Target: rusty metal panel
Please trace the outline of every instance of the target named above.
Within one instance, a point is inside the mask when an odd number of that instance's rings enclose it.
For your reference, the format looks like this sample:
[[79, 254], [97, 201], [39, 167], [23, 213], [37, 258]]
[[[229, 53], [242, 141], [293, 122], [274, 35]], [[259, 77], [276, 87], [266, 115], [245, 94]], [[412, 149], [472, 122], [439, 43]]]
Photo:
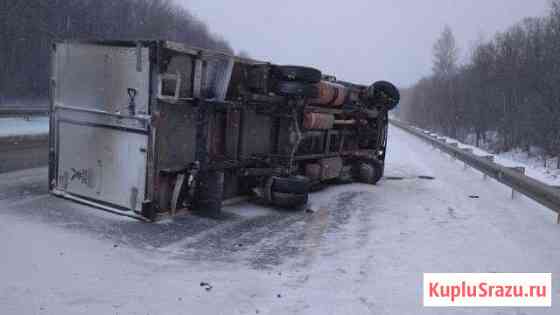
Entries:
[[195, 120], [196, 116], [195, 109], [189, 104], [172, 104], [164, 102], [159, 102], [159, 107], [160, 111], [154, 115], [154, 123], [157, 129], [156, 151], [157, 163], [158, 169], [174, 169], [186, 167], [187, 165], [195, 160], [196, 123]]
[[[177, 76], [181, 80], [178, 80], [177, 93], [178, 98], [193, 98], [194, 59], [188, 55], [177, 55], [171, 57], [166, 67], [166, 73]], [[161, 90], [165, 90], [164, 86]]]
[[325, 180], [329, 179], [333, 179], [339, 177], [343, 167], [343, 162], [342, 158], [338, 157], [334, 157], [334, 158], [323, 159], [319, 161], [319, 163], [321, 167], [321, 179]]
[[313, 163], [311, 164], [307, 164], [305, 168], [305, 175], [312, 180], [320, 180], [321, 178], [321, 169], [322, 169], [320, 164]]
[[241, 118], [240, 111], [236, 110], [232, 110], [227, 112], [226, 132], [225, 137], [226, 137], [225, 146], [225, 153], [228, 159], [238, 159], [239, 155], [239, 138]]
[[221, 101], [225, 100], [231, 77], [234, 64], [233, 58], [223, 55], [214, 55], [206, 61], [206, 67], [205, 80], [203, 84], [204, 95], [210, 99]]
[[208, 118], [210, 122], [209, 127], [208, 137], [209, 145], [209, 156], [211, 160], [223, 160], [227, 157], [225, 155], [227, 131], [226, 129], [227, 117], [226, 113], [215, 112]]
[[312, 180], [326, 180], [338, 178], [341, 174], [343, 167], [343, 159], [339, 157], [335, 157], [331, 158], [322, 159], [315, 163], [307, 164], [305, 167], [305, 175]]
[[240, 155], [245, 158], [255, 154], [270, 154], [272, 146], [271, 143], [272, 121], [272, 117], [265, 115], [261, 115], [252, 110], [245, 110], [242, 115]]

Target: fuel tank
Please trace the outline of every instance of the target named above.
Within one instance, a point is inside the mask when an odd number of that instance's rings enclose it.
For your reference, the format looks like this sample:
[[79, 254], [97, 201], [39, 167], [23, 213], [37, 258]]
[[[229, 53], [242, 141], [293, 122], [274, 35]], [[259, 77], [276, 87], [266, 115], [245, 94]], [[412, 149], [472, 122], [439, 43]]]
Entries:
[[323, 130], [332, 129], [335, 123], [335, 119], [334, 115], [328, 114], [308, 112], [304, 114], [303, 127], [306, 129], [314, 129]]
[[316, 84], [318, 91], [318, 97], [314, 99], [310, 100], [310, 104], [328, 107], [341, 107], [344, 103], [349, 92], [347, 88], [340, 84], [332, 82], [326, 81], [322, 81]]

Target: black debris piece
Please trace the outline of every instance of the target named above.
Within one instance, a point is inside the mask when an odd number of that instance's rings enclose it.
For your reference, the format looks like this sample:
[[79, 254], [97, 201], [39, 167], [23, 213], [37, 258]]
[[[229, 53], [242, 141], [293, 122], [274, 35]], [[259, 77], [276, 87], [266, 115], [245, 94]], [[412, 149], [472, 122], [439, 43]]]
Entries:
[[430, 180], [435, 180], [435, 177], [429, 176], [418, 176], [419, 179]]
[[212, 290], [213, 286], [208, 283], [204, 282], [201, 282], [200, 285], [202, 288], [203, 286], [205, 290], [208, 291]]

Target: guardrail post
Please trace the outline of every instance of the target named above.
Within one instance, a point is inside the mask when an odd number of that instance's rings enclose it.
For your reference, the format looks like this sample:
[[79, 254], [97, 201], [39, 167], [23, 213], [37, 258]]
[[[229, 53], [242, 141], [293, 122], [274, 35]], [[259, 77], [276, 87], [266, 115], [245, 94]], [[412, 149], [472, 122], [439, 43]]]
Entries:
[[[507, 169], [514, 171], [523, 175], [525, 175], [525, 168], [523, 167], [507, 167]], [[516, 191], [512, 188], [511, 199], [514, 199], [516, 195]]]
[[[560, 191], [560, 186], [551, 185], [550, 187], [559, 191]], [[560, 226], [560, 211], [558, 211], [557, 220], [557, 224], [559, 224]]]
[[[435, 144], [433, 142], [429, 142], [430, 147], [431, 145], [432, 150], [435, 150], [436, 148]], [[427, 134], [432, 138], [436, 138], [437, 140], [437, 135], [436, 135], [432, 133]]]
[[[459, 144], [457, 143], [449, 143], [450, 146], [457, 148], [459, 147]], [[449, 154], [451, 158], [451, 160], [456, 160], [456, 157], [454, 153], [449, 153]]]
[[[474, 151], [473, 149], [469, 148], [462, 148], [460, 149], [464, 152], [472, 155]], [[466, 170], [470, 167], [469, 166], [465, 161], [464, 166], [464, 170]]]
[[[443, 143], [444, 144], [448, 143], [447, 142], [447, 140], [443, 137], [437, 137], [437, 139], [438, 141]], [[439, 149], [439, 152], [442, 154], [444, 154], [443, 150]]]
[[[489, 156], [485, 156], [481, 157], [493, 163], [495, 161], [495, 157], [491, 155], [487, 155]], [[483, 178], [485, 181], [488, 177], [489, 176], [485, 173], [483, 173]]]

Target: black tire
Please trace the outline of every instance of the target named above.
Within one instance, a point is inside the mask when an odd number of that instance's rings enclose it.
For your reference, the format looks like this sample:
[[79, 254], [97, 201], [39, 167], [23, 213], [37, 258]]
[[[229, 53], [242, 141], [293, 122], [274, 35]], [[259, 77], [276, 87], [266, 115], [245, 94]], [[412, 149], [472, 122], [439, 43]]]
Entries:
[[196, 188], [196, 192], [193, 204], [193, 209], [198, 215], [214, 218], [219, 218], [221, 215], [221, 209], [223, 196], [224, 180], [224, 173], [222, 172], [211, 171], [203, 174], [199, 174]]
[[297, 194], [304, 194], [309, 193], [310, 181], [307, 177], [301, 176], [293, 176], [289, 177], [274, 177], [273, 182], [271, 188], [272, 192], [286, 193]]
[[384, 170], [384, 165], [377, 161], [366, 161], [358, 163], [356, 173], [357, 181], [368, 184], [376, 185], [380, 181], [383, 176]]
[[384, 163], [382, 163], [377, 161], [373, 162], [376, 163], [376, 167], [378, 168], [378, 173], [377, 171], [378, 176], [377, 181], [381, 180], [384, 176], [384, 167], [385, 167]]
[[309, 83], [316, 83], [320, 82], [322, 78], [322, 74], [319, 70], [312, 68], [308, 67], [296, 66], [278, 66], [273, 69], [274, 74], [279, 80], [288, 81], [295, 81]]
[[302, 194], [289, 194], [276, 192], [272, 192], [272, 204], [277, 207], [285, 209], [300, 210], [307, 204], [308, 200], [308, 193]]
[[388, 110], [392, 110], [399, 104], [400, 100], [400, 93], [397, 87], [391, 83], [386, 81], [378, 81], [368, 88], [368, 96], [371, 101], [375, 103], [382, 103]]
[[297, 82], [287, 81], [281, 81], [276, 84], [274, 91], [278, 95], [290, 97], [299, 97], [314, 98], [318, 97], [319, 92], [317, 87], [315, 85], [308, 83]]
[[369, 184], [373, 184], [375, 176], [376, 176], [374, 167], [373, 166], [367, 163], [359, 163], [357, 171], [357, 180], [362, 183]]

